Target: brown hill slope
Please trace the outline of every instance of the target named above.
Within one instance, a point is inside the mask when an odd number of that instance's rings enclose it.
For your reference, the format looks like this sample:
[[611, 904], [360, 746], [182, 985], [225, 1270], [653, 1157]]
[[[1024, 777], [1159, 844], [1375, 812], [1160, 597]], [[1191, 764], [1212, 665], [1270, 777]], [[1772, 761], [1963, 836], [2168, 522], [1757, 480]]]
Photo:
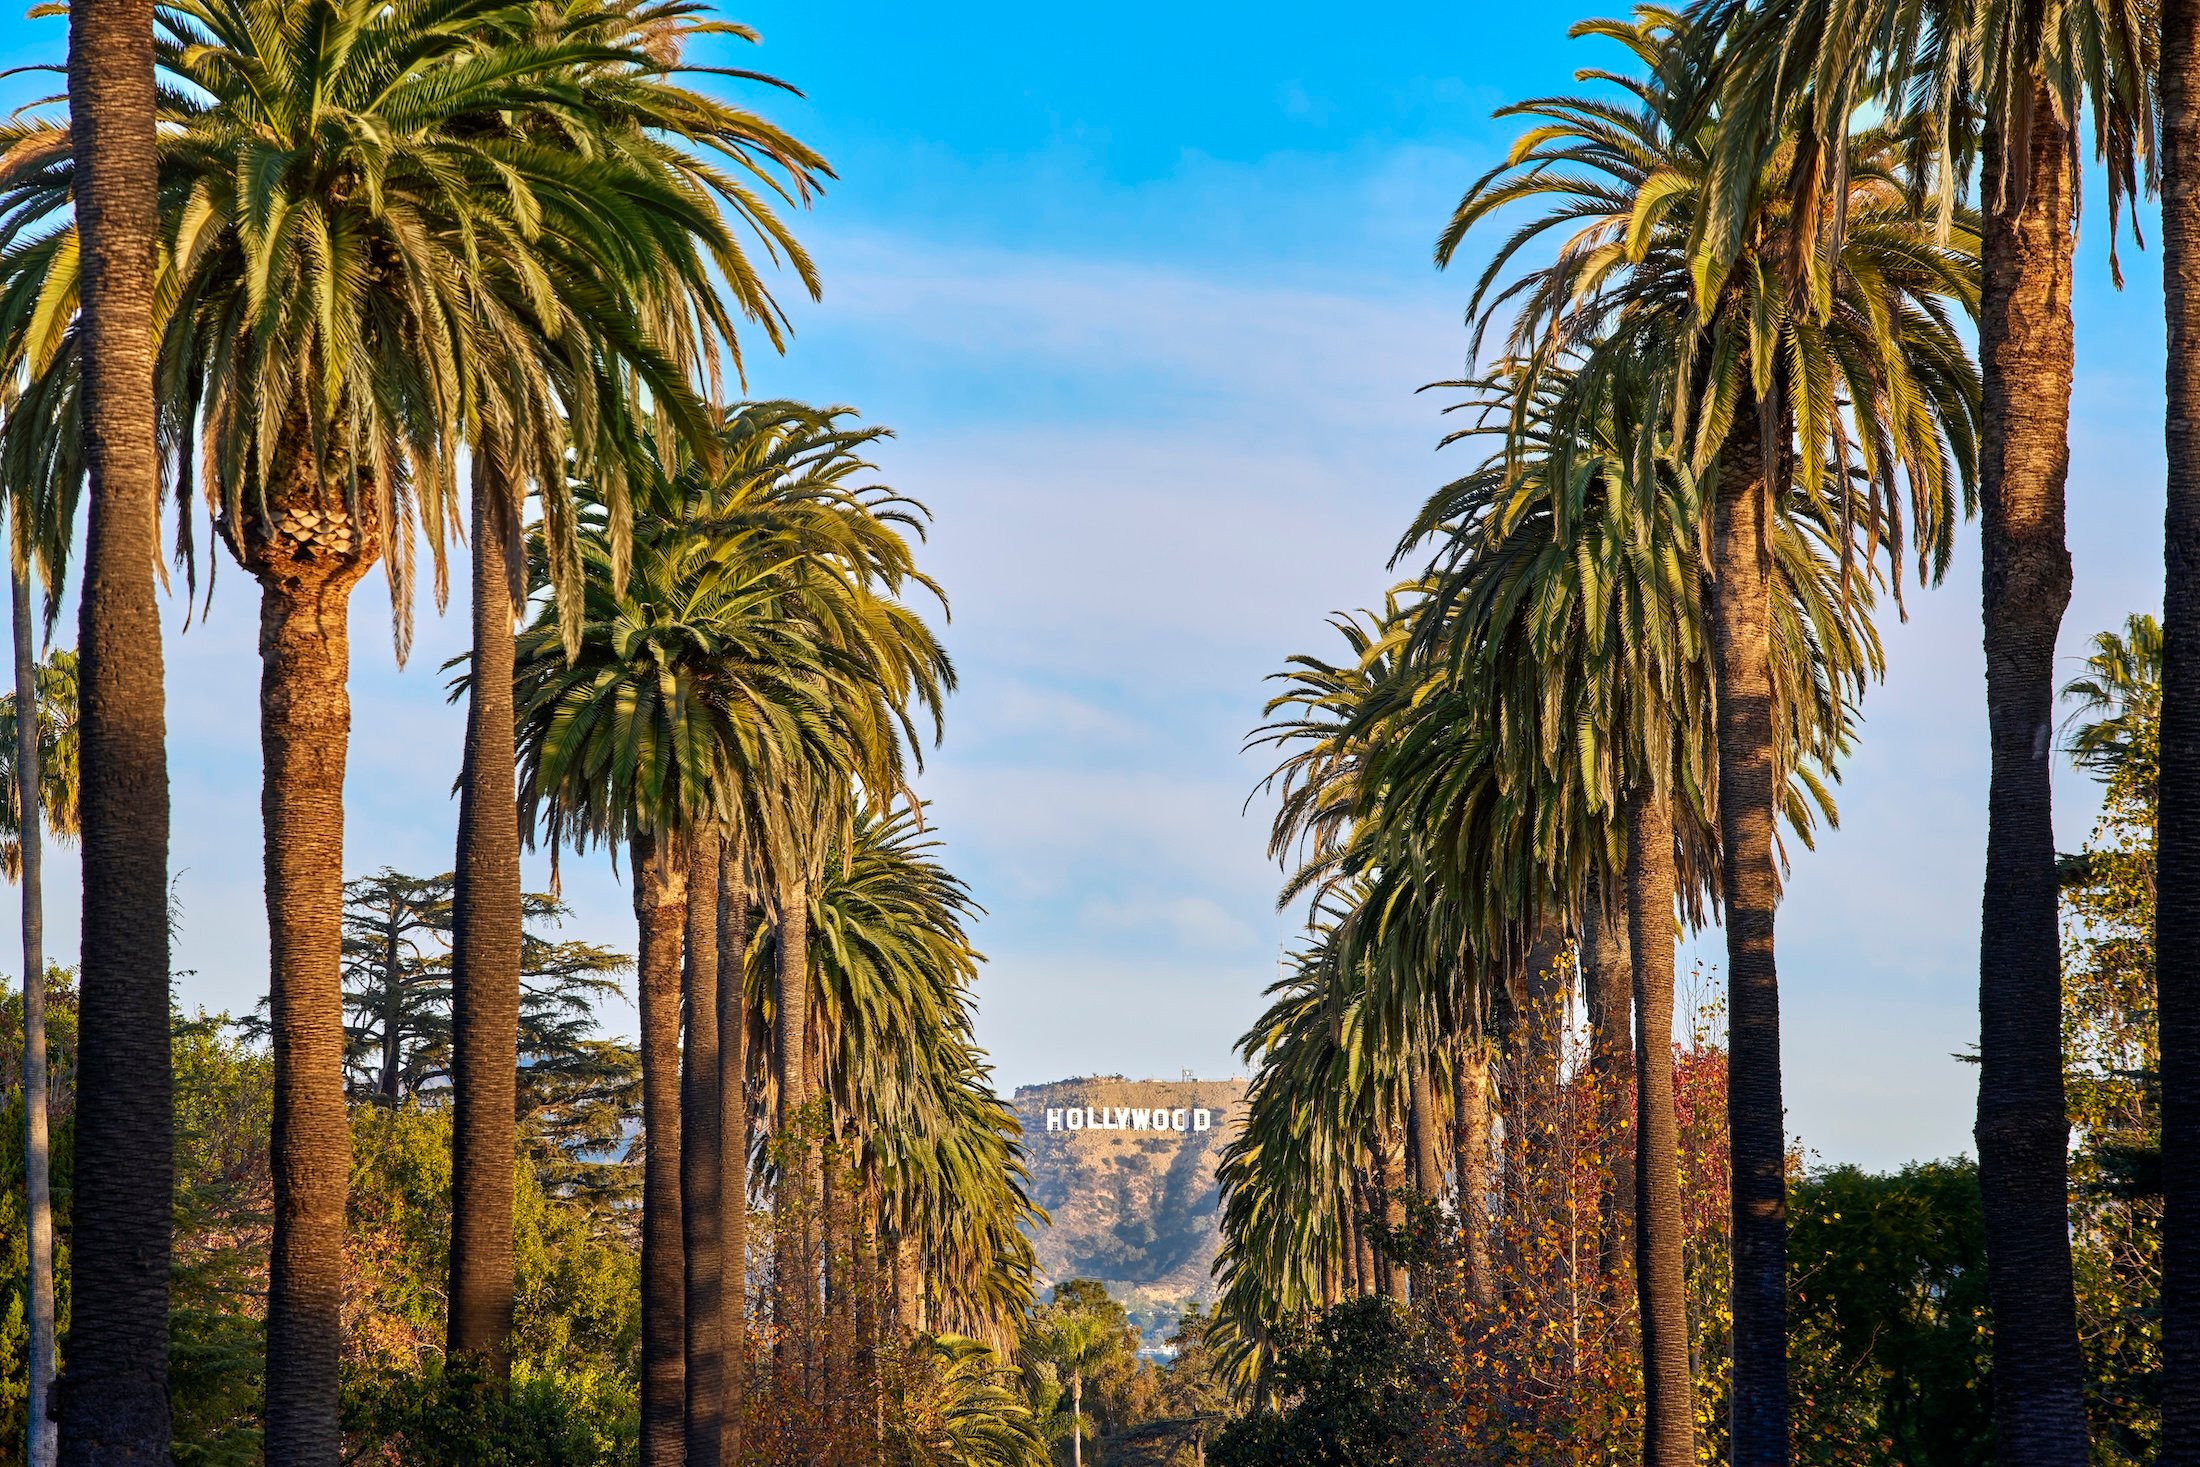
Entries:
[[1033, 1239], [1041, 1266], [1049, 1282], [1078, 1277], [1101, 1279], [1119, 1299], [1206, 1300], [1212, 1295], [1211, 1269], [1219, 1243], [1219, 1203], [1215, 1166], [1241, 1115], [1245, 1080], [1132, 1081], [1118, 1076], [1078, 1078], [1019, 1088], [1012, 1099], [1023, 1126], [1035, 1200], [1048, 1210], [1052, 1222]]

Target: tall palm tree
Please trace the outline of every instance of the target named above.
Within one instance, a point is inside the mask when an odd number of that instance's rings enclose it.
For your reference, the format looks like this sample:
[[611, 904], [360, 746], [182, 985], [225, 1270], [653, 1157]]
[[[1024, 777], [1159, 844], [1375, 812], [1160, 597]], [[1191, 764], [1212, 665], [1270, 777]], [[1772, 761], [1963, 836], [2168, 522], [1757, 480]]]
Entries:
[[2190, 275], [2200, 264], [2200, 7], [2189, 0], [2168, 0], [2159, 8], [2163, 269], [2167, 346], [2165, 422], [2167, 465], [2162, 681], [2158, 787], [2155, 942], [2164, 1208], [2162, 1226], [2162, 1433], [2158, 1460], [2167, 1467], [2200, 1465], [2200, 422], [2200, 293]]
[[[168, 881], [169, 811], [161, 634], [153, 584], [160, 494], [154, 395], [156, 267], [159, 224], [152, 0], [86, 0], [69, 8], [69, 150], [78, 247], [83, 450], [90, 505], [80, 611], [83, 854], [76, 1181], [71, 1245], [75, 1277], [100, 1281], [74, 1298], [59, 1453], [69, 1464], [163, 1460], [171, 1447], [166, 1383], [173, 1115], [170, 1071]], [[11, 170], [0, 184], [13, 205], [21, 175]], [[41, 172], [56, 155], [50, 150], [29, 167]]]
[[[760, 532], [736, 555], [696, 517], [698, 506], [681, 478], [664, 476], [639, 486], [631, 527], [600, 500], [584, 503], [578, 529], [585, 578], [578, 625], [553, 595], [519, 641], [515, 678], [520, 786], [525, 828], [540, 827], [551, 844], [629, 846], [642, 949], [638, 973], [644, 1011], [644, 1447], [648, 1462], [679, 1461], [685, 1436], [685, 1264], [681, 1231], [679, 1031], [682, 937], [688, 921], [688, 842], [704, 826], [739, 826], [743, 804], [801, 784], [806, 771], [846, 757], [848, 709], [867, 715], [869, 691], [803, 623], [784, 614], [787, 585], [806, 574], [801, 547]], [[632, 536], [624, 584], [615, 576], [619, 542]], [[537, 582], [547, 588], [548, 548], [537, 536]]]
[[1094, 1313], [1076, 1310], [1056, 1310], [1027, 1338], [1025, 1348], [1036, 1358], [1053, 1366], [1067, 1380], [1072, 1410], [1072, 1460], [1076, 1467], [1081, 1467], [1085, 1429], [1082, 1413], [1082, 1389], [1085, 1378], [1122, 1348], [1106, 1320]]
[[[58, 1448], [57, 1425], [49, 1407], [56, 1370], [55, 1238], [50, 1178], [50, 1147], [45, 1007], [47, 971], [43, 946], [42, 851], [46, 829], [68, 837], [78, 834], [77, 662], [73, 654], [55, 651], [43, 665], [33, 660], [28, 555], [19, 527], [14, 575], [15, 692], [0, 700], [0, 786], [9, 802], [0, 825], [0, 868], [20, 885], [24, 983], [23, 987], [27, 1301], [26, 1380], [27, 1462], [52, 1467]], [[21, 528], [27, 521], [20, 499], [13, 521]]]
[[[1975, 166], [1983, 197], [1979, 339], [1982, 380], [1982, 596], [1992, 765], [1980, 963], [1981, 1059], [1977, 1126], [1994, 1318], [1996, 1434], [2003, 1451], [2030, 1461], [2074, 1467], [2088, 1456], [2067, 1224], [2067, 1115], [2062, 1094], [2060, 944], [2051, 795], [2053, 655], [2071, 584], [2063, 521], [2075, 324], [2071, 311], [2081, 116], [2089, 113], [2108, 188], [2112, 274], [2120, 213], [2153, 170], [2155, 32], [2149, 8], [2108, 0], [2039, 5], [2020, 0], [1776, 0], [1747, 6], [1724, 0], [1707, 8], [1702, 36], [1727, 47], [1713, 72], [1721, 124], [1710, 223], [1697, 240], [1699, 279], [1716, 282], [1741, 254], [1745, 207], [1769, 140], [1800, 120], [1807, 140], [1791, 168], [1820, 238], [1836, 242], [1843, 228], [1837, 167], [1857, 108], [1870, 104], [1911, 136], [1919, 191], [1938, 196], [1944, 220]], [[2163, 217], [2170, 325], [2170, 457], [2174, 476], [2182, 449], [2179, 261], [2186, 244], [2174, 205]], [[2191, 122], [2177, 122], [2166, 99], [2179, 84], [2174, 62], [2163, 67], [2163, 175], [2173, 179]], [[1828, 252], [1791, 254], [1790, 281], [1813, 280]], [[2165, 59], [2185, 21], [2174, 5], [2161, 11]]]
[[[1897, 573], [1913, 539], [1921, 578], [1937, 577], [1948, 556], [1959, 484], [1967, 500], [1980, 411], [1976, 379], [1948, 307], [1976, 309], [1976, 235], [1962, 219], [1939, 232], [1914, 198], [1896, 137], [1881, 130], [1843, 139], [1835, 188], [1846, 228], [1822, 244], [1817, 215], [1794, 188], [1803, 142], [1788, 132], [1760, 152], [1733, 198], [1712, 193], [1716, 125], [1695, 105], [1689, 23], [1648, 8], [1633, 22], [1585, 22], [1574, 33], [1605, 36], [1627, 47], [1645, 75], [1618, 79], [1631, 104], [1552, 97], [1503, 110], [1532, 120], [1536, 130], [1467, 192], [1437, 247], [1447, 263], [1473, 227], [1513, 203], [1548, 199], [1552, 209], [1516, 230], [1497, 250], [1479, 281], [1469, 316], [1491, 326], [1492, 291], [1532, 241], [1566, 230], [1553, 264], [1521, 270], [1494, 300], [1518, 304], [1510, 326], [1513, 355], [1543, 364], [1587, 340], [1580, 376], [1591, 382], [1633, 360], [1671, 362], [1678, 443], [1692, 471], [1714, 477], [1700, 532], [1711, 575], [1709, 617], [1717, 693], [1718, 804], [1730, 1012], [1729, 1114], [1734, 1180], [1733, 1460], [1784, 1464], [1789, 1452], [1786, 1346], [1786, 1162], [1774, 924], [1779, 888], [1773, 830], [1781, 780], [1771, 653], [1775, 520], [1796, 499], [1827, 504], [1857, 474], [1867, 487], [1849, 556], [1887, 554]], [[1737, 264], [1706, 287], [1695, 270], [1698, 234], [1717, 227], [1716, 209], [1736, 212]], [[1832, 250], [1807, 294], [1792, 294], [1784, 264]]]
[[[689, 373], [708, 373], [714, 349], [739, 362], [739, 348], [717, 287], [779, 347], [786, 322], [748, 251], [710, 203], [731, 213], [792, 268], [813, 298], [819, 288], [811, 262], [773, 210], [772, 199], [805, 202], [829, 170], [816, 154], [765, 120], [681, 85], [678, 66], [637, 68], [633, 47], [657, 59], [676, 58], [699, 30], [755, 41], [754, 32], [706, 19], [699, 6], [614, 4], [558, 12], [550, 41], [585, 38], [609, 49], [572, 76], [577, 96], [524, 129], [552, 152], [582, 129], [592, 150], [661, 185], [662, 195], [595, 193], [574, 196], [589, 212], [554, 226], [548, 245], [576, 276], [618, 262], [624, 289], [619, 298], [588, 300], [562, 330], [541, 331], [544, 363], [515, 360], [505, 396], [521, 403], [537, 398], [552, 435], [593, 423], [597, 442], [579, 444], [587, 458], [621, 453], [622, 414], [602, 410], [618, 385], [596, 382], [644, 342], [684, 343]], [[570, 606], [576, 591], [564, 475], [554, 453], [531, 474], [504, 431], [490, 431], [476, 446], [471, 489], [473, 658], [482, 673], [470, 684], [458, 835], [455, 965], [460, 973], [454, 1102], [454, 1192], [450, 1350], [506, 1371], [512, 1306], [511, 1161], [516, 1149], [510, 1094], [519, 1012], [520, 880], [517, 814], [504, 798], [515, 778], [510, 695], [514, 621], [526, 610], [520, 523], [530, 482], [545, 496], [545, 522], [556, 535], [552, 577]], [[514, 316], [531, 320], [537, 303], [521, 299]]]

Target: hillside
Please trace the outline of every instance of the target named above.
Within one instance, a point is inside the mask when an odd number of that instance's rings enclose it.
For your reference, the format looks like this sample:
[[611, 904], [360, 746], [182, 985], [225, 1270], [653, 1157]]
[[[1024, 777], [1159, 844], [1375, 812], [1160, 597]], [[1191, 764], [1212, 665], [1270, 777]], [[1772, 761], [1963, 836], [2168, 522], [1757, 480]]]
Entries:
[[1053, 1219], [1033, 1240], [1046, 1279], [1099, 1278], [1126, 1304], [1164, 1307], [1212, 1297], [1211, 1267], [1219, 1244], [1219, 1204], [1215, 1168], [1241, 1114], [1245, 1080], [1131, 1081], [1118, 1076], [1078, 1078], [1019, 1088], [1012, 1099], [1023, 1125], [1035, 1199]]

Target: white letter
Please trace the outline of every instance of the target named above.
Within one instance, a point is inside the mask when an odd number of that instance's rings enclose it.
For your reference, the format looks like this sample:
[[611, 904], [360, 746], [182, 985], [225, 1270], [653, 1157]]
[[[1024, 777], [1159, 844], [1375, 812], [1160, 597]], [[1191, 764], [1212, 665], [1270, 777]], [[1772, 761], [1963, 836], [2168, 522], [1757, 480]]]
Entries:
[[1062, 1130], [1063, 1112], [1060, 1108], [1049, 1108], [1046, 1112], [1046, 1128], [1049, 1132]]
[[1193, 1116], [1193, 1128], [1197, 1131], [1203, 1132], [1211, 1129], [1211, 1111], [1205, 1108], [1194, 1109]]
[[1172, 1111], [1172, 1128], [1180, 1133], [1188, 1129], [1188, 1113], [1185, 1109], [1179, 1108]]
[[1130, 1110], [1131, 1128], [1135, 1130], [1145, 1130], [1150, 1129], [1151, 1114], [1149, 1109], [1143, 1108]]
[[1085, 1114], [1082, 1108], [1071, 1107], [1065, 1111], [1065, 1124], [1070, 1131], [1077, 1131], [1083, 1129], [1085, 1122]]

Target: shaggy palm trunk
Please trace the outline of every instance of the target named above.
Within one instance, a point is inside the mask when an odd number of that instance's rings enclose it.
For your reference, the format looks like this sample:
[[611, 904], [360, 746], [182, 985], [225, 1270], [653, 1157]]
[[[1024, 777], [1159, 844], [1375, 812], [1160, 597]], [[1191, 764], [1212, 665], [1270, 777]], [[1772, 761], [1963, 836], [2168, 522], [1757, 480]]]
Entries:
[[1634, 1256], [1645, 1397], [1643, 1460], [1647, 1467], [1692, 1467], [1696, 1460], [1690, 1356], [1691, 1333], [1683, 1261], [1684, 1239], [1679, 1190], [1673, 1054], [1674, 956], [1673, 926], [1675, 869], [1669, 807], [1660, 795], [1638, 792], [1629, 800], [1626, 900], [1632, 995], [1637, 1027], [1633, 1045], [1635, 1072]]
[[1489, 1170], [1491, 1151], [1490, 1057], [1487, 1041], [1477, 1033], [1461, 1036], [1454, 1053], [1455, 1168], [1458, 1220], [1462, 1236], [1462, 1252], [1469, 1296], [1478, 1305], [1486, 1307], [1496, 1304], [1497, 1290], [1489, 1237]]
[[913, 1233], [905, 1231], [896, 1238], [894, 1263], [898, 1323], [904, 1338], [920, 1333], [924, 1326], [922, 1261], [918, 1241]]
[[724, 1179], [720, 1098], [721, 1060], [718, 930], [722, 845], [717, 831], [703, 828], [690, 836], [684, 972], [686, 1035], [681, 1072], [681, 1174], [685, 1293], [685, 1399], [686, 1467], [715, 1467], [721, 1460], [724, 1424]]
[[2200, 2], [2167, 0], [2161, 15], [2164, 288], [2168, 338], [2166, 571], [2158, 807], [2156, 940], [2164, 1207], [2162, 1226], [2162, 1433], [2158, 1460], [2162, 1467], [2200, 1467]]
[[54, 1228], [51, 1195], [45, 963], [43, 937], [40, 709], [33, 644], [28, 525], [20, 499], [15, 510], [17, 543], [11, 583], [16, 720], [15, 793], [19, 839], [24, 1011], [23, 1077], [27, 1224], [26, 1460], [30, 1467], [52, 1467], [57, 1449], [57, 1431], [49, 1406], [55, 1368]]
[[[2030, 1467], [2083, 1467], [2088, 1451], [2068, 1228], [2067, 1121], [2062, 1080], [2060, 935], [2051, 794], [2055, 646], [2072, 579], [2063, 526], [2074, 344], [2071, 302], [2075, 193], [2068, 132], [2054, 120], [2054, 102], [2043, 87], [2035, 94], [2028, 153], [2007, 159], [2013, 174], [2002, 191], [1989, 187], [1982, 248], [1985, 269], [1979, 341], [1984, 391], [1982, 590], [1991, 768], [1980, 956], [1980, 1060], [1977, 1128], [1993, 1331], [1994, 1410], [1999, 1456]], [[1986, 168], [1991, 182], [2002, 148], [1990, 138]]]
[[1430, 1057], [1415, 1056], [1409, 1084], [1409, 1113], [1412, 1169], [1415, 1190], [1424, 1201], [1434, 1202], [1441, 1198], [1442, 1172], [1436, 1111], [1430, 1080]]
[[168, 907], [169, 808], [161, 631], [154, 593], [161, 489], [153, 393], [158, 161], [151, 0], [79, 0], [69, 8], [68, 84], [79, 263], [81, 412], [89, 505], [79, 614], [81, 891], [80, 1005], [71, 1244], [73, 1276], [98, 1283], [74, 1293], [59, 1441], [60, 1458], [73, 1467], [167, 1463], [171, 1448], [167, 1386], [173, 1130]]
[[1409, 1296], [1409, 1270], [1403, 1259], [1403, 1237], [1406, 1221], [1405, 1201], [1406, 1175], [1403, 1137], [1393, 1136], [1381, 1138], [1378, 1183], [1383, 1229], [1378, 1267], [1383, 1294], [1402, 1302]]
[[453, 909], [453, 1207], [448, 1348], [452, 1361], [468, 1361], [497, 1381], [508, 1378], [514, 1305], [513, 1192], [517, 1151], [516, 1098], [522, 955], [522, 885], [515, 785], [514, 694], [514, 620], [526, 593], [516, 500], [499, 466], [494, 444], [476, 450], [472, 465], [472, 661], [460, 795]]
[[1630, 1031], [1632, 979], [1629, 934], [1625, 913], [1611, 910], [1600, 882], [1586, 901], [1582, 925], [1583, 991], [1590, 1031], [1590, 1055], [1601, 1152], [1610, 1157], [1609, 1170], [1598, 1177], [1600, 1273], [1608, 1297], [1616, 1302], [1623, 1294], [1627, 1262], [1632, 1250], [1632, 1218], [1635, 1186], [1632, 1144], [1618, 1144], [1627, 1129], [1627, 1100], [1634, 1064], [1634, 1046]]
[[1730, 1080], [1728, 1112], [1732, 1166], [1733, 1297], [1731, 1459], [1735, 1467], [1772, 1467], [1789, 1461], [1790, 1437], [1786, 1350], [1786, 1159], [1774, 923], [1779, 890], [1773, 851], [1775, 760], [1770, 654], [1772, 504], [1757, 401], [1746, 393], [1720, 455], [1710, 597], [1717, 687], [1718, 795], [1729, 990]]
[[722, 849], [717, 913], [719, 1073], [720, 1193], [723, 1227], [719, 1243], [724, 1384], [720, 1457], [725, 1462], [740, 1461], [747, 1388], [747, 1240], [750, 1119], [748, 1081], [748, 1009], [746, 999], [746, 955], [749, 943], [750, 897], [742, 855], [729, 844]]
[[639, 932], [638, 976], [643, 1087], [644, 1162], [641, 1279], [641, 1461], [644, 1467], [682, 1467], [684, 1452], [685, 1348], [679, 1061], [682, 943], [688, 884], [677, 841], [664, 835], [635, 835], [631, 843], [635, 909]]
[[273, 1222], [267, 1315], [265, 1454], [269, 1467], [331, 1467], [341, 1456], [338, 1398], [351, 1137], [345, 1088], [342, 965], [344, 790], [350, 723], [348, 684], [348, 597], [379, 549], [369, 527], [358, 521], [348, 550], [274, 530], [249, 549], [248, 563], [262, 587], [261, 613], [264, 876], [270, 945], [270, 1031], [273, 1062]]

